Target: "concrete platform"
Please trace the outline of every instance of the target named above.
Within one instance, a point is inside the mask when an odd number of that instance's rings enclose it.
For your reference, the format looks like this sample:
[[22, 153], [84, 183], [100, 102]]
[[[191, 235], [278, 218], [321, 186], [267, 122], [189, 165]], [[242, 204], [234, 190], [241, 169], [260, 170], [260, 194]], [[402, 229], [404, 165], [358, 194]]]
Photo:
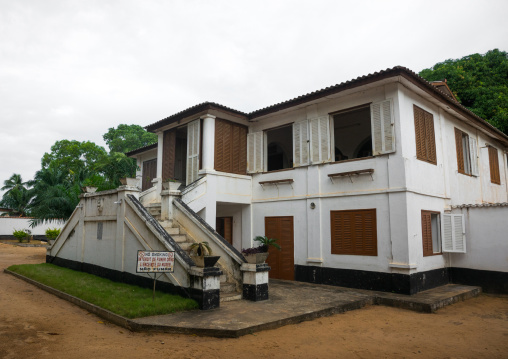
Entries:
[[364, 307], [369, 304], [376, 304], [392, 306], [422, 312], [432, 312], [444, 306], [476, 296], [481, 293], [481, 288], [452, 284], [432, 289], [412, 296], [347, 288], [288, 281], [270, 280], [269, 291], [270, 300], [255, 302], [244, 300], [221, 302], [221, 308], [205, 311], [196, 310], [166, 315], [139, 318], [131, 320], [67, 294], [5, 269], [4, 272], [11, 274], [63, 299], [67, 300], [113, 323], [134, 331], [150, 331], [220, 337], [237, 337], [252, 333], [283, 326]]
[[236, 337], [264, 330], [271, 329], [312, 319], [361, 308], [368, 304], [380, 304], [429, 313], [450, 304], [476, 296], [481, 293], [481, 288], [461, 285], [452, 284], [436, 288], [411, 296], [388, 293], [312, 284], [300, 282], [270, 280], [270, 297], [269, 301], [253, 302], [242, 300], [222, 303], [220, 308], [208, 311], [192, 312], [184, 312], [168, 315], [148, 317], [133, 320], [136, 325], [135, 330], [186, 333], [219, 337]]

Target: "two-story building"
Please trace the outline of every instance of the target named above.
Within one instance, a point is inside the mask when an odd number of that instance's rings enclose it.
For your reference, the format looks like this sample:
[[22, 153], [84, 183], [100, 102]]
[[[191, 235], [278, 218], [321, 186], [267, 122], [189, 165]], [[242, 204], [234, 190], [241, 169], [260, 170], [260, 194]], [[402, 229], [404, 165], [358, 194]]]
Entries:
[[[238, 250], [252, 246], [254, 236], [261, 235], [277, 238], [283, 250], [271, 252], [268, 263], [272, 267], [269, 277], [411, 294], [450, 282], [452, 277], [461, 278], [461, 270], [476, 271], [476, 282], [495, 277], [501, 290], [508, 291], [508, 239], [501, 229], [495, 232], [497, 247], [489, 248], [491, 238], [469, 237], [468, 215], [453, 210], [463, 205], [503, 204], [508, 202], [507, 179], [508, 137], [456, 101], [445, 83], [431, 84], [404, 67], [395, 67], [317, 91], [249, 113], [245, 113], [214, 103], [202, 103], [147, 126], [147, 130], [158, 134], [158, 144], [133, 151], [127, 155], [137, 158], [142, 189], [140, 200], [145, 206], [161, 203], [161, 183], [170, 178], [182, 182], [181, 199]], [[496, 216], [506, 216], [506, 205], [497, 205]], [[457, 262], [468, 263], [466, 268], [454, 266]]]

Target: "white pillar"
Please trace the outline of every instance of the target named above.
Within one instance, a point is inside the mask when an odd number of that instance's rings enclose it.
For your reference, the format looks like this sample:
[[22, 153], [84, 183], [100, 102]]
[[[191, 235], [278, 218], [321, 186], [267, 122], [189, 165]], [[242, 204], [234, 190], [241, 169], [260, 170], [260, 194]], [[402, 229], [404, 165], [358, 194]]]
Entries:
[[203, 120], [203, 135], [202, 158], [202, 170], [209, 171], [214, 171], [214, 158], [215, 136], [215, 120], [216, 116], [208, 114], [201, 116]]

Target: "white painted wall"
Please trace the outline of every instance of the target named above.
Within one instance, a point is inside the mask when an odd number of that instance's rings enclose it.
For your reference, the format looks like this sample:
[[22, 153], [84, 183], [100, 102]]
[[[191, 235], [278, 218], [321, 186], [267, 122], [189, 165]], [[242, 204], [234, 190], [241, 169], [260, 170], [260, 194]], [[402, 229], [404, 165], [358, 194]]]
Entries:
[[450, 253], [450, 264], [454, 267], [496, 271], [504, 272], [508, 272], [508, 206], [493, 206], [491, 207], [479, 207], [457, 208], [452, 209], [452, 213], [457, 214], [463, 214], [465, 218], [466, 232], [466, 246], [467, 252], [463, 254], [459, 253]]
[[63, 228], [63, 222], [57, 222], [47, 223], [41, 224], [33, 228], [30, 227], [29, 218], [9, 217], [0, 217], [0, 235], [12, 235], [14, 230], [28, 229], [32, 231], [32, 235], [45, 235], [45, 231], [49, 228], [53, 229], [56, 228]]

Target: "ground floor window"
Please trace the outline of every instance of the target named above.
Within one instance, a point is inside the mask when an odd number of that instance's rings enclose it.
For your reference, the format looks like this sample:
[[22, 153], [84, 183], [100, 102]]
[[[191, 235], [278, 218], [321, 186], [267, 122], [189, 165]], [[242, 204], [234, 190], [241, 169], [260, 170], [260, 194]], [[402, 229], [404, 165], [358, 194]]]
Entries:
[[331, 254], [354, 255], [377, 256], [377, 236], [376, 209], [366, 209], [362, 210], [353, 210], [331, 211]]
[[440, 212], [435, 212], [422, 210], [421, 216], [422, 226], [423, 256], [429, 256], [437, 254], [441, 254], [441, 229]]

